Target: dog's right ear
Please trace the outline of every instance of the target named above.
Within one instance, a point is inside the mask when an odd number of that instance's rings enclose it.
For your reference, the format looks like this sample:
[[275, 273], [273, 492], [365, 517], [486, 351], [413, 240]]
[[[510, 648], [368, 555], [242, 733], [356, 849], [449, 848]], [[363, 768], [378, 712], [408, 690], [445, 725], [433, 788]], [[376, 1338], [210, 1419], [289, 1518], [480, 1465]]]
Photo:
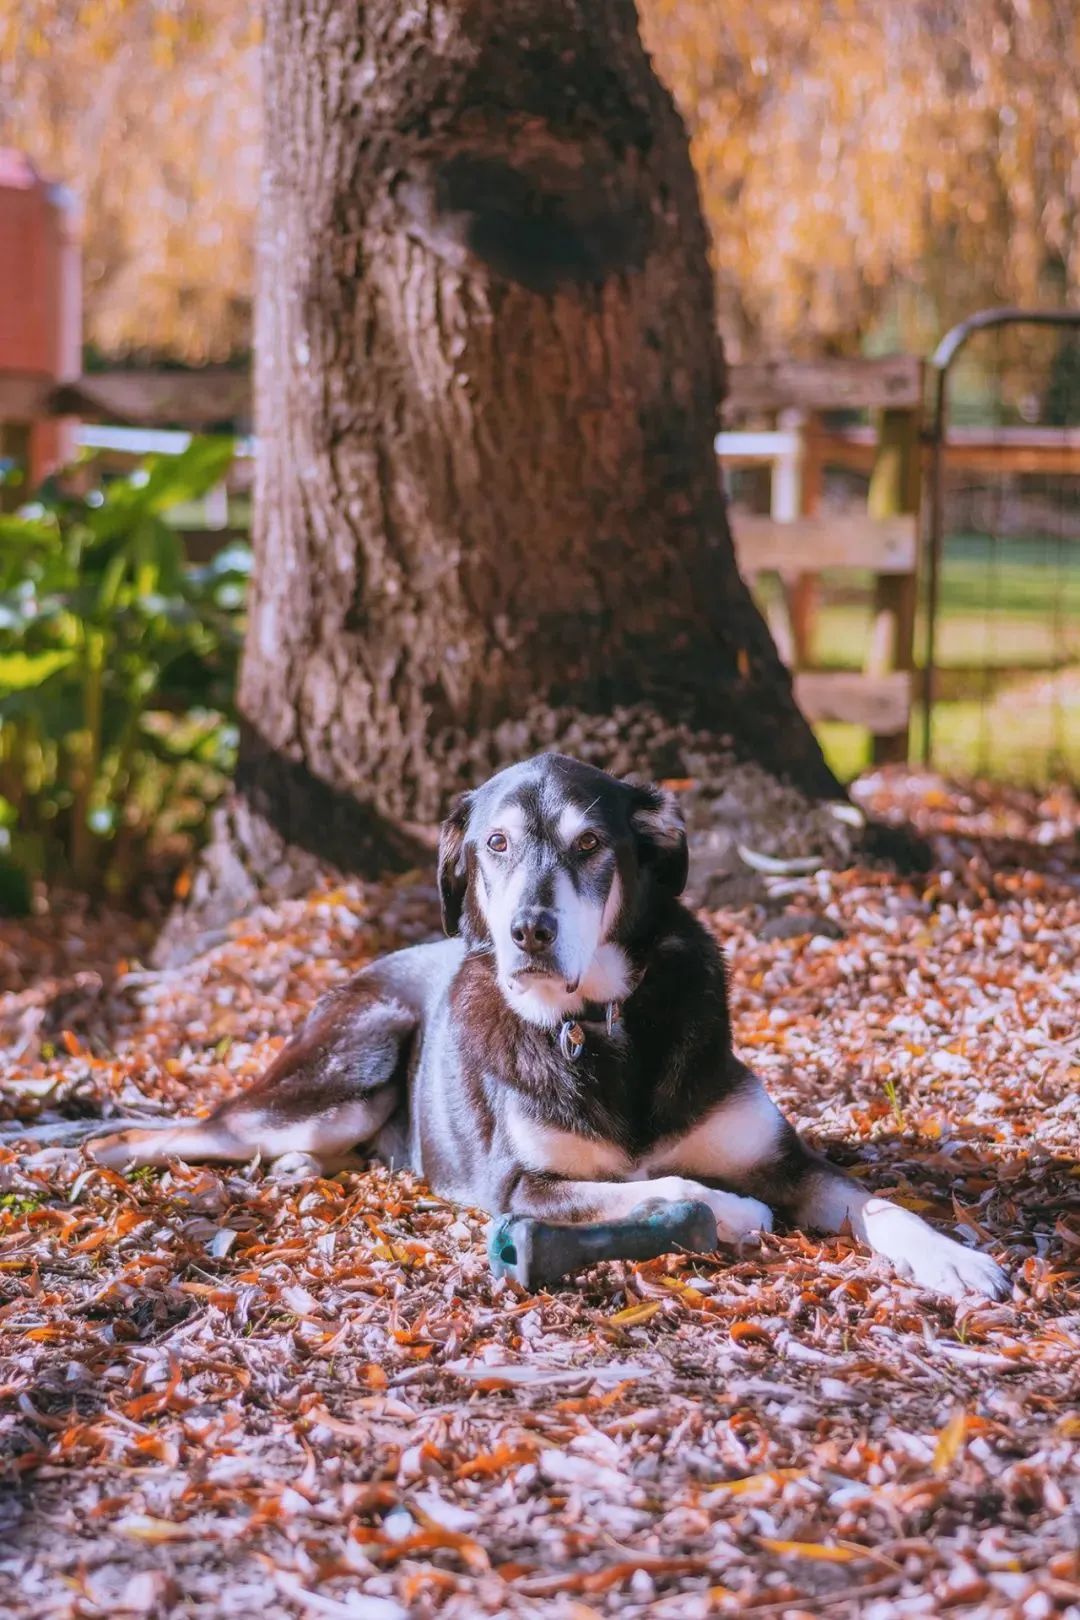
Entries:
[[467, 887], [467, 871], [464, 850], [471, 806], [471, 794], [465, 792], [456, 800], [441, 827], [438, 857], [438, 882], [443, 928], [448, 937], [458, 933]]

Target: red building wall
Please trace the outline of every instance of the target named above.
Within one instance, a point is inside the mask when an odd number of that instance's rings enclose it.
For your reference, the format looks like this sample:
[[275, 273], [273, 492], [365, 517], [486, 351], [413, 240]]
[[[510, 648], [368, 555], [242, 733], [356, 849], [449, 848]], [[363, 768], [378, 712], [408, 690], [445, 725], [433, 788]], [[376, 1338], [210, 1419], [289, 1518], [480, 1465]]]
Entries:
[[[0, 147], [0, 368], [58, 381], [76, 377], [81, 369], [81, 280], [75, 209], [64, 192], [41, 178], [23, 153]], [[33, 484], [71, 453], [71, 424], [54, 421], [33, 424], [30, 451], [30, 479]]]

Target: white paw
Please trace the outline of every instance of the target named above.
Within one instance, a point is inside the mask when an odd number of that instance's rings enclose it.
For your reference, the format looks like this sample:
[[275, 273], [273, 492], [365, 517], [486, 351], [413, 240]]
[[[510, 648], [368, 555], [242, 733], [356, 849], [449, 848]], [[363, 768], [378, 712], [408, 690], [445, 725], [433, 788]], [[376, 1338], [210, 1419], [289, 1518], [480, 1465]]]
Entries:
[[722, 1244], [739, 1246], [760, 1236], [761, 1232], [771, 1231], [773, 1226], [773, 1212], [761, 1201], [715, 1190], [705, 1189], [705, 1200], [713, 1211], [717, 1222], [718, 1241]]
[[923, 1287], [956, 1300], [973, 1294], [999, 1300], [1009, 1297], [1011, 1286], [1008, 1277], [990, 1257], [977, 1250], [970, 1249], [932, 1229], [917, 1215], [884, 1199], [871, 1198], [862, 1210], [863, 1235], [874, 1251], [890, 1261], [899, 1275]]
[[991, 1257], [977, 1250], [968, 1249], [956, 1241], [937, 1236], [921, 1255], [910, 1257], [908, 1263], [911, 1279], [919, 1285], [957, 1301], [973, 1294], [995, 1300], [1005, 1300], [1011, 1295], [1011, 1282], [1006, 1274]]
[[273, 1179], [285, 1182], [300, 1181], [320, 1176], [322, 1172], [322, 1162], [314, 1155], [304, 1151], [291, 1151], [274, 1158], [267, 1173]]

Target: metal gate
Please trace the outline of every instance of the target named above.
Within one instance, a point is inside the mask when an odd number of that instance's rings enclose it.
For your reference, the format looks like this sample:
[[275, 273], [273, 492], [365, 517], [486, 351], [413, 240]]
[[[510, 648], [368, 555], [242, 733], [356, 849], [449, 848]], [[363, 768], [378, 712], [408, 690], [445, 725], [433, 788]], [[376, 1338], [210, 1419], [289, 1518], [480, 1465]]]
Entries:
[[980, 312], [949, 331], [930, 360], [936, 389], [930, 440], [922, 704], [922, 761], [948, 771], [1038, 784], [1065, 777], [1080, 781], [1080, 311], [1037, 312], [996, 308]]

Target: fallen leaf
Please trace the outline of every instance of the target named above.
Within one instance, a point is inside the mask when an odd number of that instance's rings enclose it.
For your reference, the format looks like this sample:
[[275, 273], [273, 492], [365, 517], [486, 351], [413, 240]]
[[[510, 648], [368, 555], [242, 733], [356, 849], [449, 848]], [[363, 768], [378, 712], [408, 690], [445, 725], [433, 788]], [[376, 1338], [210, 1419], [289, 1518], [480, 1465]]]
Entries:
[[807, 1470], [795, 1468], [779, 1468], [772, 1470], [749, 1475], [734, 1480], [711, 1483], [705, 1488], [710, 1494], [723, 1493], [736, 1496], [753, 1492], [783, 1483], [789, 1480], [807, 1477]]
[[189, 1524], [170, 1521], [143, 1514], [133, 1514], [115, 1521], [117, 1532], [130, 1538], [154, 1544], [193, 1539], [197, 1533]]
[[636, 1325], [647, 1321], [661, 1309], [661, 1304], [656, 1301], [647, 1301], [628, 1306], [615, 1313], [607, 1319], [609, 1325], [625, 1328]]
[[968, 1418], [963, 1408], [957, 1408], [948, 1422], [938, 1435], [933, 1453], [932, 1466], [935, 1473], [940, 1475], [948, 1472], [961, 1452], [968, 1430]]
[[771, 1552], [783, 1555], [790, 1555], [814, 1561], [837, 1563], [845, 1563], [853, 1561], [861, 1556], [873, 1556], [867, 1551], [846, 1546], [762, 1537], [759, 1544]]

